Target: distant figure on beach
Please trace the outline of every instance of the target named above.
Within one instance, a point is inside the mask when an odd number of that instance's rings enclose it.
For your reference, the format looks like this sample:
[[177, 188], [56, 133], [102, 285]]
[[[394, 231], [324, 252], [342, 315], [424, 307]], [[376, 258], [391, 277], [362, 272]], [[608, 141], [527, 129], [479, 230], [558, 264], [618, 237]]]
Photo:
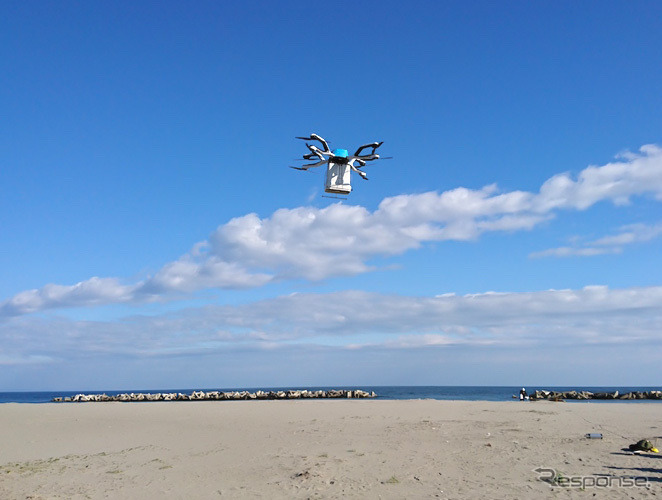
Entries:
[[520, 401], [523, 401], [528, 399], [528, 396], [526, 391], [525, 388], [522, 388], [520, 392], [519, 397]]

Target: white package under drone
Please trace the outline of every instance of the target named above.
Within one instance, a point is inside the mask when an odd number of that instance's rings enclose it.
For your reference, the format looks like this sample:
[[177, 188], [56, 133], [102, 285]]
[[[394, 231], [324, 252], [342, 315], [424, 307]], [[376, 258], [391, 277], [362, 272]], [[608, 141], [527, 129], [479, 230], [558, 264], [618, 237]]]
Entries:
[[329, 160], [327, 170], [325, 186], [325, 192], [335, 194], [348, 194], [352, 191], [350, 175], [351, 170], [347, 160], [347, 150], [341, 149], [336, 149], [332, 151], [333, 155]]
[[327, 172], [325, 186], [325, 192], [336, 194], [348, 194], [351, 192], [350, 169], [348, 164], [338, 164], [329, 162]]

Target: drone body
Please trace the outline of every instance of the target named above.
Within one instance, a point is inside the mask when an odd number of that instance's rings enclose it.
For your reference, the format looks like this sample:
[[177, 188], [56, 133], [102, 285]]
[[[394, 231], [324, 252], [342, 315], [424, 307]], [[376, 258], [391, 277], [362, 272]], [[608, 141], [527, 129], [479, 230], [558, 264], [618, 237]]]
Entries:
[[[381, 157], [374, 152], [383, 142], [376, 142], [364, 145], [358, 148], [354, 155], [349, 155], [347, 149], [338, 149], [330, 150], [327, 142], [317, 134], [311, 134], [310, 137], [297, 137], [298, 139], [319, 141], [324, 149], [305, 143], [311, 153], [303, 155], [303, 159], [310, 160], [314, 158], [319, 160], [315, 163], [307, 164], [300, 167], [290, 167], [299, 170], [306, 170], [323, 165], [327, 166], [325, 186], [325, 192], [335, 194], [347, 195], [352, 191], [350, 174], [352, 170], [358, 174], [367, 181], [367, 174], [359, 169], [365, 166], [367, 161], [374, 161]], [[371, 154], [361, 155], [362, 150], [372, 148]]]

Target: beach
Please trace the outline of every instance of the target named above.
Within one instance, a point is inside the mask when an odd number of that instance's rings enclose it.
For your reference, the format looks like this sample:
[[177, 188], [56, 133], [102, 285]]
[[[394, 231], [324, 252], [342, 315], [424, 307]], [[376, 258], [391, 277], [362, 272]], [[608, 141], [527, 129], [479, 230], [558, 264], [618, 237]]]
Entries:
[[[0, 499], [92, 498], [500, 498], [631, 498], [662, 497], [662, 456], [653, 453], [631, 454], [628, 445], [646, 437], [662, 448], [662, 403], [595, 403], [446, 401], [432, 400], [295, 400], [287, 401], [238, 401], [130, 403], [0, 404]], [[586, 433], [602, 433], [603, 439], [586, 439]]]

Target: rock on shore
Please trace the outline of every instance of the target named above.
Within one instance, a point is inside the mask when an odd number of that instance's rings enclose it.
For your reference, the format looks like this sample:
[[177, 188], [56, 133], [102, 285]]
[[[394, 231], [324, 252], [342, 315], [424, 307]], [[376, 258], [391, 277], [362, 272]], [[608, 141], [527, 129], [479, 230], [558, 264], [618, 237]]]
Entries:
[[638, 391], [621, 394], [617, 391], [613, 392], [603, 392], [577, 391], [571, 391], [561, 392], [545, 390], [537, 390], [529, 396], [531, 400], [563, 400], [567, 399], [578, 400], [645, 400], [662, 400], [662, 391], [653, 390], [651, 391]]
[[312, 399], [335, 398], [373, 398], [377, 396], [375, 392], [369, 392], [361, 390], [318, 390], [314, 391], [304, 390], [272, 391], [267, 392], [259, 390], [253, 393], [246, 391], [234, 391], [230, 392], [212, 391], [208, 392], [200, 391], [194, 391], [190, 394], [180, 393], [124, 393], [115, 395], [99, 394], [80, 394], [70, 397], [55, 397], [51, 402], [114, 402], [178, 401], [241, 400], [264, 400], [287, 399]]

